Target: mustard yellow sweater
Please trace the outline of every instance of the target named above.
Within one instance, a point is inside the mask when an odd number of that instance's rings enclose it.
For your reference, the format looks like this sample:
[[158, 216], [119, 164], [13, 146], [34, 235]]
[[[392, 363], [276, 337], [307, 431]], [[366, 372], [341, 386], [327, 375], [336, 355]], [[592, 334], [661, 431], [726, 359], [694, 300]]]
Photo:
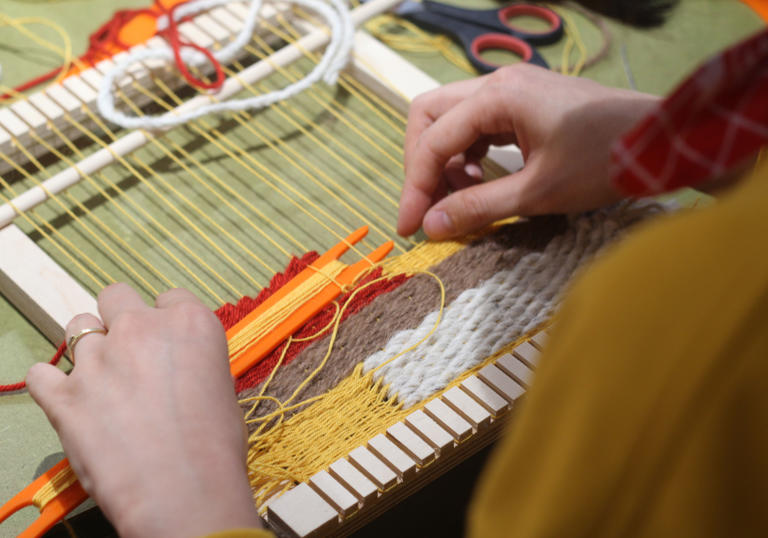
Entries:
[[[485, 472], [471, 509], [468, 535], [475, 537], [693, 537], [768, 536], [768, 161], [749, 178], [711, 207], [656, 220], [601, 257], [574, 286], [563, 306], [534, 383], [520, 411]], [[219, 535], [233, 537], [268, 536], [265, 531], [230, 531]]]

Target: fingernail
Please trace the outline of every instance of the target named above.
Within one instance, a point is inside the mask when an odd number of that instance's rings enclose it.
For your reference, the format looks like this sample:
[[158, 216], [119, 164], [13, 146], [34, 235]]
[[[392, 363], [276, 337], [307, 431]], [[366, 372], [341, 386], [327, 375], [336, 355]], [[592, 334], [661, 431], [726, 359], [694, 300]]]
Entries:
[[464, 168], [465, 173], [472, 178], [477, 179], [482, 179], [483, 175], [483, 169], [478, 164], [474, 163], [467, 163]]
[[423, 226], [425, 232], [429, 237], [438, 238], [450, 236], [454, 234], [454, 228], [453, 223], [449, 216], [444, 212], [439, 210], [435, 210], [428, 212], [424, 219]]

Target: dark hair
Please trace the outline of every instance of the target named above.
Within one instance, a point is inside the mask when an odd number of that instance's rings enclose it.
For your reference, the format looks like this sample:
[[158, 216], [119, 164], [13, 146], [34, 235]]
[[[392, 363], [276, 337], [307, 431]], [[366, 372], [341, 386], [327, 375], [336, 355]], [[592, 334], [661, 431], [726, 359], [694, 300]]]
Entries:
[[676, 0], [578, 0], [578, 3], [595, 12], [631, 25], [639, 27], [650, 27], [660, 25], [664, 20], [670, 9], [676, 4]]

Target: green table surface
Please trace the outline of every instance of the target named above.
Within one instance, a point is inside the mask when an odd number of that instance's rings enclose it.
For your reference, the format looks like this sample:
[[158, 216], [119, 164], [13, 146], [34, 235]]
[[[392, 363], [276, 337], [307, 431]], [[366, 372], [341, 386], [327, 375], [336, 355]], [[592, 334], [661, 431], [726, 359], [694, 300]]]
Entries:
[[[581, 75], [608, 85], [629, 88], [627, 68], [631, 73], [639, 90], [657, 94], [667, 93], [699, 63], [715, 52], [758, 30], [764, 24], [745, 5], [735, 0], [683, 0], [663, 27], [651, 30], [637, 30], [608, 21], [612, 41], [608, 55], [598, 64], [584, 71]], [[56, 436], [43, 415], [26, 392], [0, 395], [0, 502], [4, 502], [61, 456], [61, 448]], [[74, 51], [83, 52], [89, 34], [119, 8], [146, 6], [147, 0], [106, 1], [102, 0], [0, 0], [0, 12], [12, 17], [29, 16], [49, 17], [59, 23], [71, 36]], [[50, 357], [55, 349], [10, 304], [0, 297], [0, 384], [21, 380], [30, 364]], [[58, 56], [33, 44], [8, 27], [0, 27], [0, 63], [3, 69], [2, 84], [15, 85], [58, 66]], [[411, 61], [441, 82], [449, 82], [470, 76], [435, 54], [403, 54]], [[26, 526], [36, 515], [36, 509], [27, 508], [0, 527], [0, 536], [11, 536]], [[601, 35], [583, 16], [573, 13], [590, 52], [599, 46]], [[540, 49], [552, 64], [559, 63], [563, 42]], [[468, 4], [478, 7], [492, 7], [496, 4], [488, 0], [477, 0]], [[40, 28], [40, 36], [56, 41], [55, 34]], [[625, 49], [626, 66], [620, 52]], [[689, 193], [683, 196], [689, 200], [694, 194]], [[0, 251], [0, 256], [13, 255]]]

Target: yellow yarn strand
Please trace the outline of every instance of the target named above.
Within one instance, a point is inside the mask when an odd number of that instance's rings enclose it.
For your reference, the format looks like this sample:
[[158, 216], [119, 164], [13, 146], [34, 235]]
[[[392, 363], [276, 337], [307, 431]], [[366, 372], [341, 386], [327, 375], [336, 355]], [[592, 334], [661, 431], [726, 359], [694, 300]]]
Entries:
[[[0, 12], [0, 27], [10, 26], [35, 43], [62, 56], [63, 64], [59, 72], [49, 85], [56, 84], [65, 78], [73, 63], [72, 46], [70, 37], [63, 27], [51, 20], [40, 17], [29, 17], [13, 18]], [[58, 46], [41, 38], [25, 26], [34, 24], [46, 26], [54, 30], [62, 38], [63, 46]], [[0, 100], [2, 104], [10, 104], [18, 100], [26, 98], [24, 94], [16, 91], [10, 87], [0, 84], [0, 94], [8, 94], [12, 96], [10, 99]]]
[[335, 278], [348, 266], [337, 260], [332, 260], [327, 264], [319, 269], [306, 280], [289, 293], [276, 304], [269, 308], [251, 323], [230, 338], [228, 342], [230, 361], [235, 360], [245, 352], [252, 343], [257, 341], [273, 330], [295, 312], [302, 305], [317, 294], [330, 283], [335, 282]]
[[70, 466], [66, 466], [40, 488], [36, 491], [31, 500], [33, 505], [42, 511], [48, 503], [57, 497], [58, 495], [77, 482], [77, 477]]
[[439, 54], [456, 67], [471, 75], [476, 75], [476, 71], [463, 53], [456, 49], [450, 37], [442, 34], [430, 34], [411, 22], [391, 14], [384, 14], [374, 18], [365, 25], [365, 29], [392, 49], [418, 54], [432, 55]]

